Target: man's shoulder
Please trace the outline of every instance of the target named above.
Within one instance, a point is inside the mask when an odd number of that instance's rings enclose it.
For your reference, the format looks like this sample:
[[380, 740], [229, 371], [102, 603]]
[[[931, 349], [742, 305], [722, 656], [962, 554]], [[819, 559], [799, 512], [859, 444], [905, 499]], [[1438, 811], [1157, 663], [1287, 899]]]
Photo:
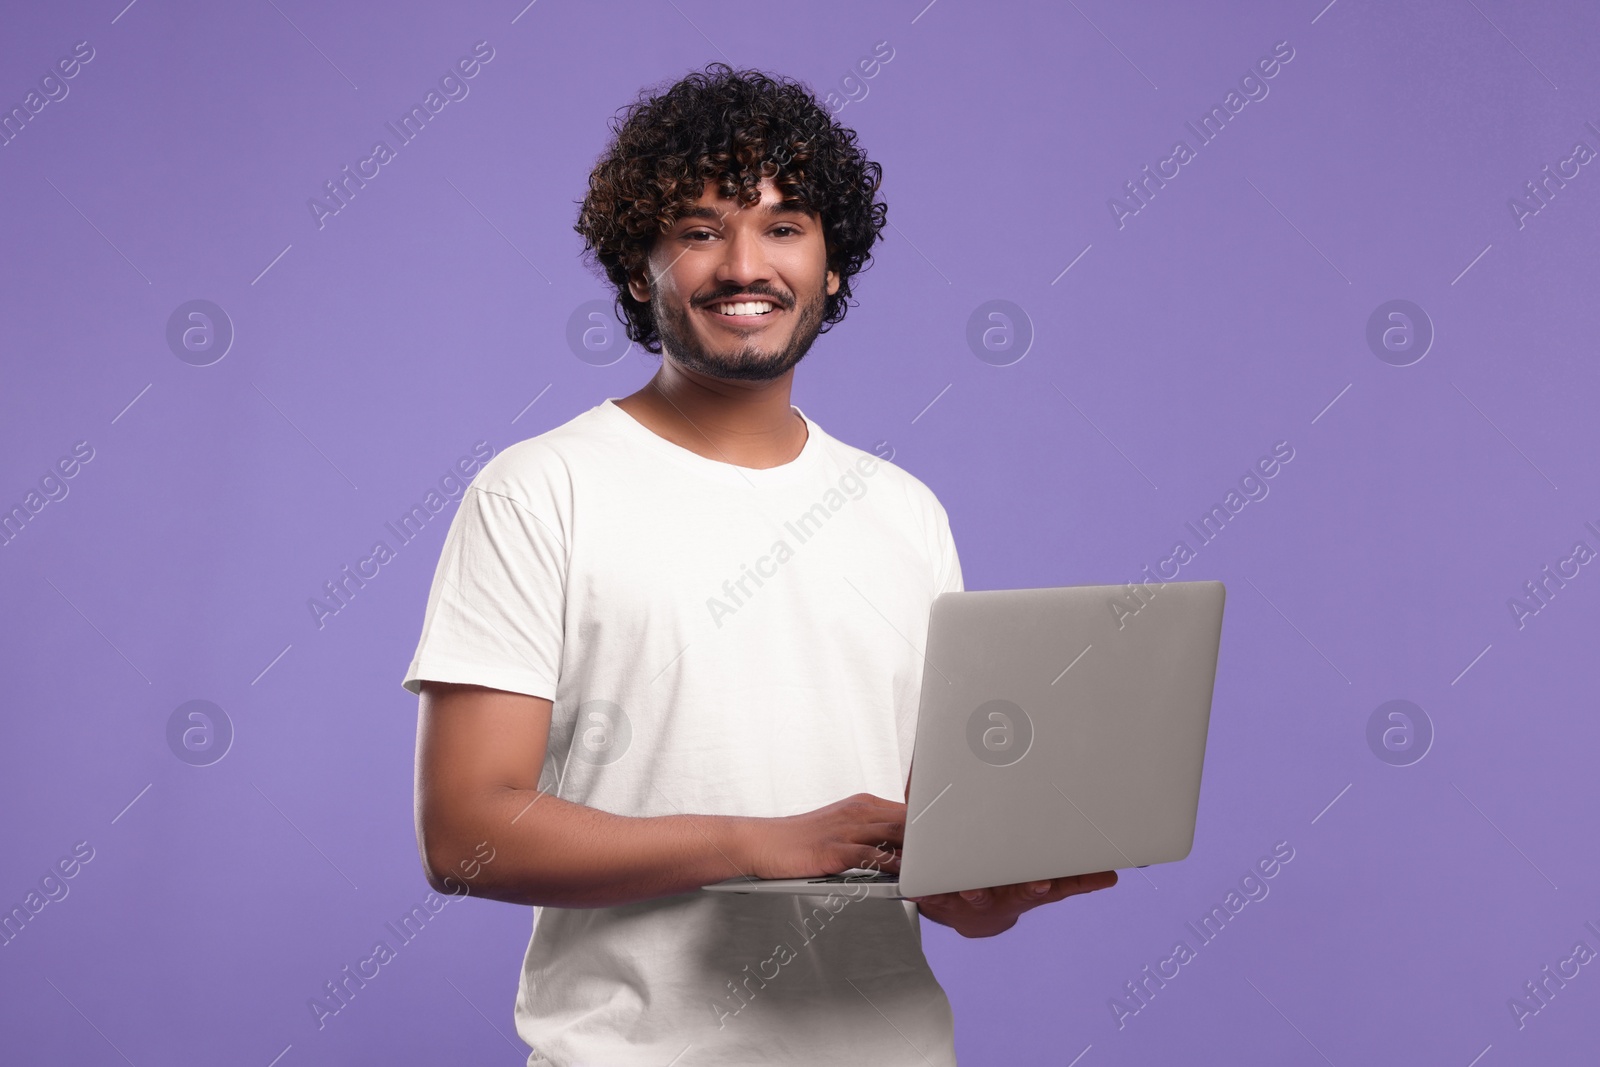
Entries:
[[851, 471], [866, 484], [884, 486], [918, 512], [938, 516], [944, 513], [943, 505], [930, 487], [910, 471], [876, 452], [870, 452], [842, 441], [824, 430], [828, 446], [826, 450], [831, 465], [839, 477], [849, 477]]
[[551, 428], [507, 446], [485, 463], [472, 483], [472, 488], [509, 497], [524, 504], [550, 499], [551, 495], [571, 486], [573, 467], [596, 455], [610, 439], [600, 405], [596, 405]]

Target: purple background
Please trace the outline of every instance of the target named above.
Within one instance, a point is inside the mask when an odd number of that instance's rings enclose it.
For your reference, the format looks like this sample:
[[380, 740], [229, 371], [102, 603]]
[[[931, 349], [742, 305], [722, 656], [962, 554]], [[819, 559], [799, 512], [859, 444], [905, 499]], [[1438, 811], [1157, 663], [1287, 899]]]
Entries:
[[[1156, 561], [1279, 440], [1295, 455], [1180, 575], [1227, 582], [1229, 593], [1195, 851], [1185, 862], [1125, 873], [1118, 888], [1037, 911], [1001, 938], [974, 942], [925, 923], [926, 949], [953, 1002], [964, 1063], [1558, 1064], [1592, 1056], [1600, 1034], [1600, 965], [1587, 965], [1520, 1027], [1507, 1001], [1600, 927], [1595, 694], [1600, 565], [1586, 565], [1520, 627], [1507, 602], [1583, 542], [1600, 550], [1596, 433], [1600, 165], [1588, 163], [1520, 226], [1509, 202], [1581, 142], [1600, 149], [1600, 15], [1591, 4], [1471, 0], [1019, 5], [639, 3], [241, 4], [118, 1], [11, 6], [0, 43], [0, 103], [9, 111], [81, 39], [95, 55], [0, 151], [4, 288], [0, 507], [9, 512], [82, 440], [95, 454], [0, 552], [7, 700], [0, 905], [9, 911], [81, 840], [94, 856], [0, 951], [0, 1026], [18, 1063], [522, 1063], [510, 1015], [530, 912], [480, 899], [450, 905], [320, 1031], [307, 1003], [426, 894], [411, 819], [415, 700], [400, 688], [450, 511], [443, 512], [319, 629], [307, 604], [482, 439], [498, 450], [642, 385], [656, 364], [636, 350], [580, 359], [566, 341], [569, 318], [609, 292], [580, 266], [573, 219], [611, 116], [641, 89], [717, 59], [783, 73], [847, 102], [838, 113], [884, 166], [891, 224], [846, 321], [818, 342], [796, 376], [795, 402], [838, 438], [889, 456], [931, 486], [949, 510], [970, 589], [1127, 581]], [[481, 39], [495, 50], [469, 87], [320, 229], [306, 204]], [[1111, 1005], [1279, 842], [1295, 859], [1120, 1028]], [[1294, 58], [1120, 228], [1108, 205], [1283, 40]], [[223, 359], [195, 367], [167, 344], [168, 317], [192, 298], [216, 302], [237, 334]], [[217, 704], [234, 732], [223, 759], [195, 767], [168, 744], [168, 720], [191, 699]], [[1366, 340], [1368, 317], [1393, 298], [1419, 304], [1436, 334], [1426, 356], [1382, 359]], [[1394, 698], [1415, 702], [1435, 734], [1423, 757], [1368, 745], [1368, 719]], [[1021, 307], [1012, 345], [981, 359], [966, 341], [970, 318], [997, 298]], [[846, 77], [884, 39], [895, 53], [869, 80]]]

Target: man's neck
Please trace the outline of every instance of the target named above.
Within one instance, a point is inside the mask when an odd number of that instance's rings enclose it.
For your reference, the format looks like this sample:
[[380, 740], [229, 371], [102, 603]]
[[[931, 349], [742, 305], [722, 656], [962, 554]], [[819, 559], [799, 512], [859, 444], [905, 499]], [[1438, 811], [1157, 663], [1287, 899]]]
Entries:
[[641, 389], [615, 403], [651, 431], [677, 445], [709, 459], [761, 470], [794, 461], [803, 448], [809, 433], [804, 422], [790, 407], [791, 372], [769, 382], [742, 382], [714, 379], [682, 370], [664, 359], [661, 370]]

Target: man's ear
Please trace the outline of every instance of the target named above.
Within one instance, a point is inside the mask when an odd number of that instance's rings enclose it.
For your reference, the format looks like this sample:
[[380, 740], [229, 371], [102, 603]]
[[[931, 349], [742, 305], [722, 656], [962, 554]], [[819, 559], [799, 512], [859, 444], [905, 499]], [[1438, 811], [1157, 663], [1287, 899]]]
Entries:
[[628, 284], [629, 292], [638, 303], [648, 304], [651, 299], [650, 287], [647, 280], [646, 270], [642, 268], [630, 273]]
[[827, 272], [827, 294], [831, 296], [836, 294], [840, 285], [840, 276], [838, 272], [831, 270]]

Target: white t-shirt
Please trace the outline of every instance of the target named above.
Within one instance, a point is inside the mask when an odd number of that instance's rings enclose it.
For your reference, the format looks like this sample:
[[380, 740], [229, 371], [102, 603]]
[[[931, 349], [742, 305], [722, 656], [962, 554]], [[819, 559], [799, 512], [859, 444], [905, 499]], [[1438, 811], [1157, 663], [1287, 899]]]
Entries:
[[[560, 426], [506, 448], [480, 470], [452, 522], [430, 591], [420, 643], [402, 684], [416, 694], [421, 679], [475, 684], [552, 699], [553, 719], [540, 788], [573, 802], [632, 817], [686, 813], [776, 817], [811, 811], [860, 791], [904, 801], [922, 679], [927, 625], [933, 596], [963, 586], [946, 512], [926, 485], [900, 468], [833, 438], [803, 414], [810, 435], [796, 460], [768, 469], [745, 468], [700, 456], [655, 434], [608, 399]], [[871, 1063], [882, 1066], [954, 1064], [952, 1011], [924, 956], [915, 904], [843, 896], [728, 895], [695, 891], [625, 906], [587, 909], [537, 908], [515, 1008], [516, 1029], [533, 1050], [528, 1067]]]

